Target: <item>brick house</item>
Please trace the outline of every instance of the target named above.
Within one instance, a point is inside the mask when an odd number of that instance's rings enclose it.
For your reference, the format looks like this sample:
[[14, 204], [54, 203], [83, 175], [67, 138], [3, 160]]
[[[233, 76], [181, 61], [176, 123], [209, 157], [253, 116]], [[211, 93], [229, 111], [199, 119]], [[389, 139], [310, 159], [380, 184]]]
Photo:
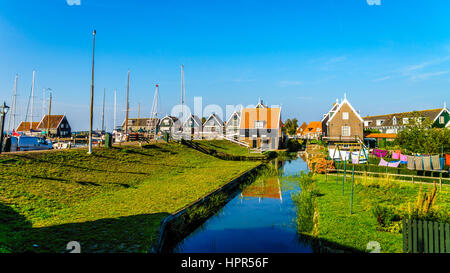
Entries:
[[322, 127], [326, 130], [323, 130], [325, 135], [324, 139], [334, 142], [355, 142], [362, 141], [364, 137], [363, 133], [364, 129], [364, 122], [359, 114], [345, 97], [340, 103], [336, 102], [328, 113], [324, 117], [322, 121]]

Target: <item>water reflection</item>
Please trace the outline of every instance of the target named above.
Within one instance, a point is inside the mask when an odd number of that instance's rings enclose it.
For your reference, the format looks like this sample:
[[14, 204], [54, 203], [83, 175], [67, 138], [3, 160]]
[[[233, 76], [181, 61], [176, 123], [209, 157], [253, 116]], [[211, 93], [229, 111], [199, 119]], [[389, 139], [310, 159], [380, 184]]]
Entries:
[[247, 253], [269, 252], [267, 253], [312, 252], [311, 246], [301, 241], [297, 233], [296, 214], [296, 208], [291, 196], [300, 190], [298, 183], [288, 176], [298, 176], [301, 170], [307, 171], [307, 164], [300, 158], [284, 161], [275, 160], [271, 163], [279, 169], [279, 176], [258, 178], [244, 189], [218, 212], [176, 246], [174, 252], [201, 253], [219, 252], [226, 253], [240, 252]]

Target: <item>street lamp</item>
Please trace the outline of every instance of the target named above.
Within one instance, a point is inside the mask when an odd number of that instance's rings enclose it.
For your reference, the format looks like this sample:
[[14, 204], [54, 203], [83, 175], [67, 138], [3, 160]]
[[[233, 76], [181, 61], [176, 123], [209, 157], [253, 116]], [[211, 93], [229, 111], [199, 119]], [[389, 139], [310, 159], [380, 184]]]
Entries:
[[0, 141], [0, 153], [2, 152], [3, 148], [3, 143], [4, 129], [4, 125], [5, 117], [9, 110], [9, 106], [6, 105], [6, 102], [4, 102], [4, 104], [0, 106], [1, 120], [1, 124]]

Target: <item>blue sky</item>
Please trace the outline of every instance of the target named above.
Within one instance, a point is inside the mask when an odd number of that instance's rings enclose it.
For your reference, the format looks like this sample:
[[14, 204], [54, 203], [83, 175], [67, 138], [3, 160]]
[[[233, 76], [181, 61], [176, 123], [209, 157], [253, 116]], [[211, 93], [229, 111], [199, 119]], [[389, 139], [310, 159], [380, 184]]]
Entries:
[[268, 104], [280, 104], [283, 108], [283, 119], [295, 117], [300, 121], [319, 120], [337, 98], [342, 98], [345, 91], [352, 105], [364, 115], [442, 107], [444, 101], [450, 102], [450, 1], [382, 0], [379, 6], [368, 5], [366, 0], [278, 1], [247, 0], [237, 1], [140, 1], [136, 0], [122, 1], [81, 0], [80, 5], [68, 5], [65, 0], [0, 0], [0, 98], [10, 104], [13, 91], [15, 74], [19, 74], [18, 95], [18, 119], [24, 119], [32, 81], [32, 70], [36, 69], [35, 120], [40, 119], [42, 111], [42, 88], [53, 88], [52, 113], [65, 113], [74, 130], [88, 129], [92, 51], [92, 30], [96, 28], [95, 105], [94, 128], [100, 128], [103, 91], [106, 87], [106, 127], [111, 130], [113, 121], [113, 91], [117, 88], [119, 121], [124, 120], [125, 112], [127, 69], [131, 70], [130, 98], [131, 116], [137, 116], [138, 103], [141, 103], [141, 116], [149, 116], [156, 82], [160, 84], [160, 110], [163, 115], [170, 112], [173, 106], [179, 102], [180, 78], [180, 65], [184, 63], [187, 103], [192, 107], [194, 96], [203, 96], [203, 105], [214, 104], [222, 105], [255, 104], [260, 96]]

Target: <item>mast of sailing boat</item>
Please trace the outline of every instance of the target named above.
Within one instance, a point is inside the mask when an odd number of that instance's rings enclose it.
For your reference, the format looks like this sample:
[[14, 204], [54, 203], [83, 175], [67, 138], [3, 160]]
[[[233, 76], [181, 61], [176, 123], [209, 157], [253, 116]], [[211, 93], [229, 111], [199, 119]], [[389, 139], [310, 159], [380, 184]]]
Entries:
[[105, 104], [105, 99], [106, 89], [104, 89], [103, 103], [102, 118], [102, 133], [103, 133], [105, 128], [104, 125], [104, 120]]
[[8, 126], [8, 135], [10, 132], [11, 120], [12, 118], [12, 125], [14, 130], [15, 126], [15, 122], [16, 110], [16, 105], [17, 89], [18, 75], [16, 74], [15, 78], [14, 91], [13, 98], [12, 109], [12, 113], [9, 117]]
[[150, 120], [148, 126], [148, 130], [149, 136], [153, 135], [153, 133], [156, 139], [156, 129], [157, 121], [156, 121], [158, 114], [158, 106], [159, 88], [159, 84], [156, 84], [156, 88], [153, 101], [152, 107], [150, 115]]
[[130, 72], [128, 69], [128, 73], [127, 88], [127, 97], [126, 108], [126, 112], [125, 129], [125, 138], [128, 132], [128, 124], [129, 108], [129, 84]]
[[117, 129], [116, 128], [116, 104], [117, 106], [116, 97], [116, 90], [114, 90], [114, 113], [113, 126], [113, 130]]
[[32, 128], [33, 118], [33, 112], [34, 96], [35, 79], [35, 72], [33, 69], [33, 78], [31, 94], [31, 108], [30, 121], [31, 119], [30, 126], [30, 132]]
[[184, 65], [181, 65], [181, 119], [180, 117], [181, 127], [183, 123], [184, 113]]

